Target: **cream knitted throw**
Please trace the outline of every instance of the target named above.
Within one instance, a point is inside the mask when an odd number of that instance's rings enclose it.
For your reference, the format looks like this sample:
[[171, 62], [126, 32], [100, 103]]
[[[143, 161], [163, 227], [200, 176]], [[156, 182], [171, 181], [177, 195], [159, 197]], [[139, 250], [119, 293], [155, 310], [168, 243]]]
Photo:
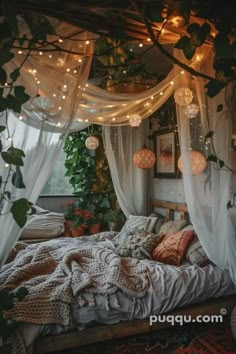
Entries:
[[103, 242], [95, 244], [83, 243], [78, 244], [74, 243], [62, 244], [57, 247], [51, 242], [33, 245], [27, 245], [23, 243], [18, 243], [11, 253], [8, 262], [3, 268], [0, 274], [0, 288], [5, 287], [9, 289], [16, 289], [21, 286], [26, 286], [29, 292], [23, 301], [17, 301], [13, 309], [9, 311], [9, 317], [19, 321], [42, 324], [58, 323], [64, 325], [71, 323], [71, 317], [70, 308], [72, 303], [78, 302], [80, 306], [87, 304], [81, 300], [81, 296], [84, 290], [91, 293], [91, 299], [92, 303], [87, 305], [94, 305], [94, 296], [96, 293], [109, 294], [115, 294], [119, 288], [131, 296], [136, 297], [144, 297], [149, 285], [149, 280], [145, 265], [141, 262], [135, 259], [129, 258], [122, 258], [117, 255], [110, 249], [103, 246]]

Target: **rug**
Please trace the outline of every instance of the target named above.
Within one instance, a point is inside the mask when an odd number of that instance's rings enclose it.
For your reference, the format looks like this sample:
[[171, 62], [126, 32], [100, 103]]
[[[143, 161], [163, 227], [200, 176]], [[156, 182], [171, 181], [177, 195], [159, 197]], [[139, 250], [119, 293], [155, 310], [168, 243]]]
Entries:
[[236, 341], [233, 339], [230, 327], [230, 319], [226, 316], [223, 323], [207, 324], [190, 324], [182, 326], [178, 326], [162, 329], [157, 332], [120, 339], [93, 344], [79, 348], [57, 352], [57, 354], [141, 354], [145, 353], [154, 354], [164, 354], [168, 353], [173, 354], [219, 354], [236, 353]]

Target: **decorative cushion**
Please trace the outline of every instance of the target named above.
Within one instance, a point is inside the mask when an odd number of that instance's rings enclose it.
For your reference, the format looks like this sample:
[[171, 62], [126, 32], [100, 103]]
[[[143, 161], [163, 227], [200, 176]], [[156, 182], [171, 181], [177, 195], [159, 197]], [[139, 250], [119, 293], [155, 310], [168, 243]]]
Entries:
[[155, 224], [157, 220], [157, 217], [151, 217], [141, 216], [129, 215], [128, 219], [126, 221], [121, 230], [121, 232], [126, 232], [126, 234], [134, 234], [145, 231], [152, 232], [154, 228]]
[[158, 239], [157, 235], [152, 233], [146, 232], [144, 232], [128, 235], [124, 232], [120, 232], [115, 238], [115, 252], [121, 256], [126, 257], [131, 257], [136, 258], [140, 260], [149, 258], [150, 260], [153, 249], [157, 246]]
[[183, 260], [188, 247], [192, 240], [194, 236], [194, 231], [182, 231], [182, 230], [176, 233], [163, 235], [159, 243], [152, 253], [152, 258], [160, 262], [173, 265], [180, 265]]
[[[192, 241], [188, 248], [187, 253], [186, 251], [185, 259], [191, 263], [192, 264], [196, 264], [202, 267], [208, 264], [210, 262], [209, 261], [208, 257], [203, 248], [200, 242], [196, 233], [195, 233]], [[186, 231], [185, 228], [181, 231]]]
[[168, 221], [163, 223], [163, 224], [160, 229], [159, 234], [161, 236], [165, 234], [171, 234], [175, 233], [179, 231], [185, 226], [186, 226], [187, 222], [186, 220], [170, 220]]
[[163, 215], [157, 213], [153, 213], [148, 217], [156, 217], [157, 219], [157, 220], [155, 224], [154, 231], [157, 234], [159, 234], [161, 226], [165, 223], [164, 222], [168, 221], [167, 220]]

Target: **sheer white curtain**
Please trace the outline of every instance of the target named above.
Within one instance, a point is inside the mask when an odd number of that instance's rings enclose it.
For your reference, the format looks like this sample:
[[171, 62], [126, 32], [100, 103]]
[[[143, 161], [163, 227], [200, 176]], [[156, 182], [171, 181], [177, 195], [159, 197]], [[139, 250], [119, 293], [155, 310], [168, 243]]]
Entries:
[[135, 167], [133, 163], [133, 155], [138, 149], [142, 148], [146, 141], [148, 133], [148, 120], [142, 122], [141, 126], [137, 128], [133, 128], [129, 126], [119, 127], [103, 127], [103, 139], [112, 179], [118, 202], [122, 210], [126, 216], [131, 215], [145, 215], [147, 211], [147, 191], [148, 187], [147, 182], [147, 175], [148, 171]]
[[[209, 162], [204, 172], [197, 175], [192, 174], [192, 163], [190, 157], [191, 150], [200, 150], [206, 157], [211, 154], [216, 156], [225, 163], [226, 166], [230, 166], [230, 155], [231, 131], [232, 123], [231, 116], [226, 103], [224, 90], [214, 97], [210, 99], [206, 94], [206, 80], [199, 77], [192, 77], [188, 75], [178, 77], [177, 83], [178, 87], [188, 87], [192, 89], [195, 101], [200, 106], [199, 118], [189, 119], [184, 112], [185, 108], [176, 104], [180, 138], [181, 156], [183, 163], [183, 177], [186, 200], [192, 223], [205, 250], [211, 260], [218, 266], [229, 270], [233, 280], [236, 284], [236, 231], [233, 226], [230, 217], [230, 213], [227, 208], [227, 204], [230, 199], [230, 185], [231, 173], [225, 168], [220, 166], [213, 162]], [[202, 48], [196, 55], [198, 58], [194, 65], [195, 69], [200, 70], [209, 75], [213, 75], [212, 70], [212, 51], [207, 48]], [[203, 139], [209, 131], [213, 132], [212, 139]], [[177, 49], [175, 55], [183, 60], [185, 59]], [[223, 105], [223, 109], [218, 109], [219, 105]]]
[[[8, 111], [3, 112], [2, 120], [7, 124], [7, 128], [1, 135], [1, 141], [4, 149], [8, 149], [12, 144], [16, 148], [22, 149], [25, 153], [24, 164], [21, 168], [25, 188], [15, 188], [11, 182], [14, 166], [6, 164], [1, 157], [0, 166], [0, 173], [3, 182], [2, 191], [10, 193], [12, 201], [24, 198], [35, 204], [53, 168], [68, 133], [73, 128], [72, 124], [76, 117], [83, 90], [87, 81], [91, 65], [91, 46], [85, 46], [85, 40], [89, 34], [85, 32], [80, 32], [72, 26], [67, 26], [68, 36], [72, 36], [72, 41], [64, 41], [64, 46], [73, 50], [78, 45], [81, 54], [71, 56], [67, 52], [58, 54], [50, 53], [40, 63], [38, 56], [31, 55], [23, 67], [24, 72], [19, 78], [17, 84], [22, 84], [26, 87], [26, 91], [31, 95], [31, 99], [23, 106], [20, 114], [14, 114]], [[12, 247], [18, 239], [21, 232], [20, 227], [16, 224], [10, 211], [11, 205], [5, 198], [2, 202], [1, 206], [0, 225], [1, 232], [0, 239], [0, 265], [3, 265]], [[13, 68], [21, 62], [20, 56], [16, 55], [13, 62], [8, 64], [7, 69], [11, 72]], [[77, 130], [82, 129], [88, 123], [77, 123]], [[7, 176], [11, 176], [6, 184]]]

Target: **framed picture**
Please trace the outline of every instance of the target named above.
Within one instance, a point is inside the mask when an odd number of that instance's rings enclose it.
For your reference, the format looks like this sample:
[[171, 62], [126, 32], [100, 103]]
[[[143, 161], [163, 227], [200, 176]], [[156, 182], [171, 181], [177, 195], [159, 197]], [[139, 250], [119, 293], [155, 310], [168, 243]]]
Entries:
[[177, 168], [177, 160], [179, 156], [179, 149], [177, 149], [176, 138], [176, 134], [174, 130], [167, 129], [163, 130], [155, 131], [154, 138], [154, 149], [156, 157], [154, 172], [154, 177], [161, 178], [180, 178], [180, 173]]

